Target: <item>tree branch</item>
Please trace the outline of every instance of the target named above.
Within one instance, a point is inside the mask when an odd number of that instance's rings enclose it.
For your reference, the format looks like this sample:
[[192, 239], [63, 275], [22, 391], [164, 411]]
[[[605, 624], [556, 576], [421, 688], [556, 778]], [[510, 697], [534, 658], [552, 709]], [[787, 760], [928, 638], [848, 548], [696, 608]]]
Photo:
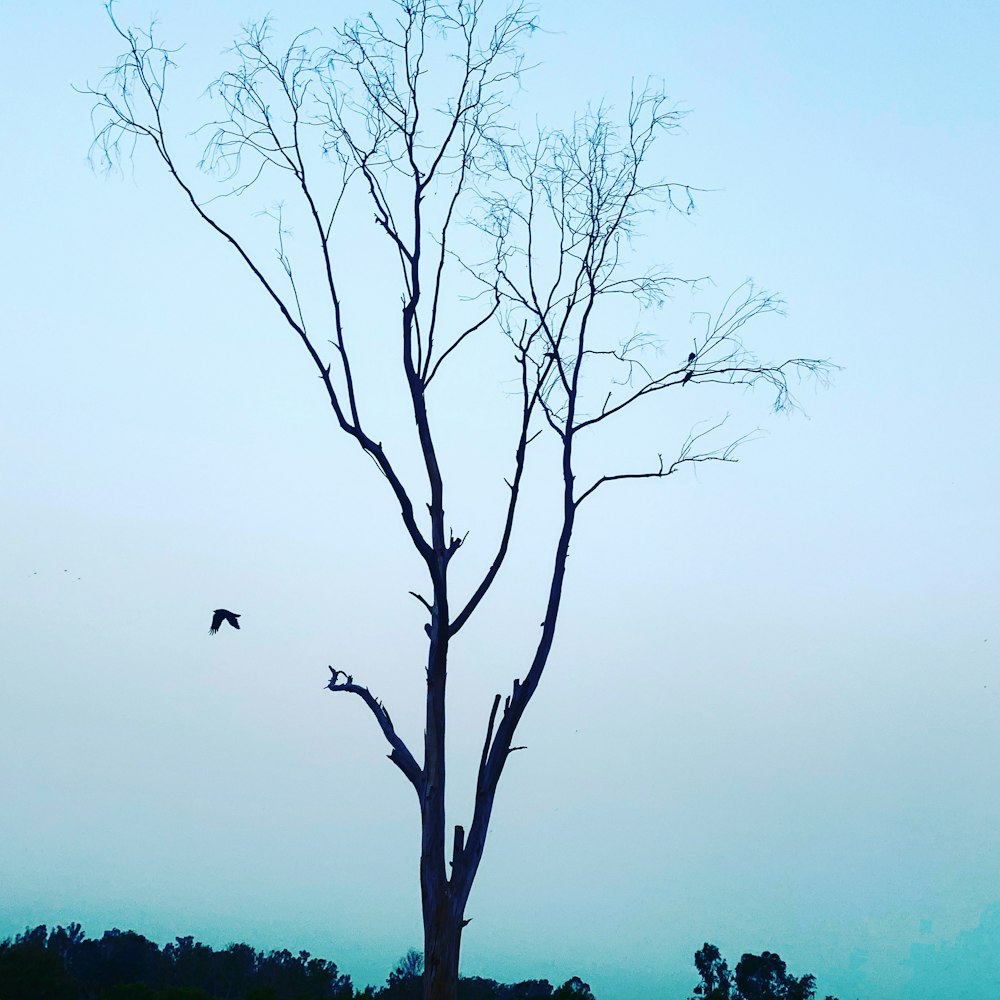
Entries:
[[539, 398], [539, 385], [529, 386], [526, 350], [522, 349], [520, 356], [522, 400], [522, 424], [515, 455], [515, 468], [513, 477], [509, 484], [509, 500], [500, 542], [491, 565], [464, 607], [451, 624], [451, 636], [455, 635], [463, 627], [491, 587], [506, 557], [513, 530], [523, 474], [525, 469], [527, 448], [533, 438], [529, 436], [534, 408]]
[[[423, 772], [404, 743], [395, 730], [388, 712], [380, 700], [376, 699], [367, 687], [355, 684], [351, 676], [330, 666], [331, 677], [326, 686], [330, 691], [345, 691], [359, 696], [372, 712], [392, 750], [388, 757], [408, 779], [422, 802], [424, 781]], [[345, 678], [339, 681], [341, 675]]]

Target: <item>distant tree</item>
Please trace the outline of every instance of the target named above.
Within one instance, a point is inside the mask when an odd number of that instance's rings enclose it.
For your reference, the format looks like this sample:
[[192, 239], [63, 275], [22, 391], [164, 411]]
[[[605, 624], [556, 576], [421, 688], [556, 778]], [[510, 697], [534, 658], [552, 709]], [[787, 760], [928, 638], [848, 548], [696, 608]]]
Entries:
[[415, 949], [409, 949], [405, 955], [398, 961], [395, 967], [388, 977], [386, 987], [381, 995], [387, 1000], [419, 1000], [423, 993], [423, 978], [424, 962], [423, 955]]
[[[405, 532], [426, 573], [425, 592], [410, 591], [427, 613], [425, 721], [421, 763], [396, 729], [385, 703], [359, 681], [363, 663], [330, 670], [329, 690], [362, 698], [387, 741], [390, 759], [414, 788], [420, 812], [420, 871], [427, 998], [455, 1000], [466, 905], [482, 859], [498, 784], [515, 745], [515, 733], [550, 659], [577, 519], [594, 496], [631, 481], [662, 479], [699, 462], [732, 462], [737, 441], [718, 435], [723, 420], [684, 420], [681, 432], [643, 463], [592, 467], [584, 456], [598, 435], [612, 456], [631, 435], [629, 419], [669, 390], [688, 403], [700, 385], [733, 389], [762, 384], [773, 392], [777, 410], [791, 405], [790, 377], [824, 374], [829, 366], [815, 359], [761, 360], [743, 342], [749, 322], [780, 307], [779, 300], [746, 284], [681, 342], [630, 333], [641, 311], [662, 306], [682, 279], [636, 258], [633, 238], [650, 212], [693, 208], [691, 188], [651, 173], [654, 144], [680, 126], [680, 115], [656, 88], [634, 91], [618, 124], [603, 106], [582, 115], [566, 130], [523, 132], [510, 104], [521, 75], [524, 42], [537, 26], [528, 4], [515, 1], [488, 21], [482, 0], [396, 0], [388, 16], [349, 21], [324, 45], [304, 31], [286, 47], [275, 46], [269, 22], [250, 23], [232, 50], [234, 60], [209, 89], [217, 102], [199, 172], [186, 167], [180, 145], [191, 124], [174, 127], [166, 92], [174, 56], [148, 31], [113, 24], [125, 48], [116, 66], [96, 88], [96, 160], [111, 168], [140, 143], [151, 149], [193, 214], [232, 250], [313, 364], [336, 426], [373, 461], [391, 493]], [[550, 502], [558, 520], [546, 556], [544, 610], [529, 612], [533, 650], [488, 713], [470, 821], [448, 829], [445, 813], [446, 692], [451, 645], [490, 592], [506, 559], [523, 498], [529, 453], [548, 459], [557, 484]], [[464, 419], [447, 389], [458, 373], [475, 378], [480, 400], [506, 383], [521, 403], [510, 434], [510, 460], [494, 477], [503, 499], [494, 539], [467, 587], [453, 589], [449, 571], [467, 536], [446, 514], [447, 462], [442, 450], [443, 426]], [[368, 292], [352, 303], [348, 262], [360, 252], [355, 207], [364, 198], [386, 252], [370, 255], [387, 298], [394, 277], [400, 305], [397, 339], [373, 381], [365, 383], [357, 340], [376, 340]], [[260, 253], [256, 238], [232, 218], [250, 192], [274, 205], [275, 252]], [[501, 336], [510, 371], [456, 369], [455, 364], [488, 329]], [[412, 421], [403, 440], [385, 435], [380, 420], [396, 366]], [[309, 241], [292, 246], [293, 226]], [[401, 456], [408, 443], [418, 471]], [[205, 192], [206, 175], [223, 185]]]
[[170, 983], [175, 986], [196, 988], [211, 991], [213, 984], [215, 965], [215, 955], [212, 948], [194, 940], [193, 936], [178, 936], [174, 942], [166, 945], [163, 950], [164, 957], [170, 968]]
[[730, 1000], [732, 982], [727, 963], [722, 959], [718, 947], [707, 942], [695, 955], [695, 965], [702, 982], [694, 990], [695, 996], [708, 1000]]
[[82, 927], [79, 923], [72, 922], [65, 927], [58, 926], [49, 933], [47, 947], [55, 952], [68, 962], [76, 952], [85, 939]]
[[116, 928], [105, 932], [97, 943], [96, 950], [100, 958], [99, 975], [96, 980], [102, 987], [117, 984], [142, 984], [157, 988], [165, 984], [165, 965], [158, 945], [132, 930], [123, 932]]
[[83, 988], [84, 992], [95, 993], [106, 980], [102, 978], [103, 966], [108, 951], [102, 950], [100, 939], [90, 939], [85, 936], [80, 925], [71, 923], [67, 928], [58, 927], [50, 934], [49, 947], [58, 952], [62, 956], [71, 975]]
[[589, 984], [583, 982], [579, 977], [574, 976], [553, 991], [552, 996], [553, 1000], [595, 1000]]
[[216, 987], [223, 995], [235, 997], [243, 996], [255, 980], [259, 955], [255, 949], [245, 944], [232, 943], [223, 952], [216, 952], [214, 958], [214, 974], [213, 981]]
[[760, 955], [744, 954], [736, 967], [735, 979], [741, 1000], [813, 1000], [815, 989], [815, 978], [810, 975], [797, 979], [787, 973], [786, 964], [776, 953], [765, 951]]
[[[815, 994], [815, 976], [809, 974], [801, 977], [797, 980], [790, 977], [790, 981], [787, 989], [787, 1000], [812, 1000]], [[836, 1000], [827, 996], [826, 1000]]]

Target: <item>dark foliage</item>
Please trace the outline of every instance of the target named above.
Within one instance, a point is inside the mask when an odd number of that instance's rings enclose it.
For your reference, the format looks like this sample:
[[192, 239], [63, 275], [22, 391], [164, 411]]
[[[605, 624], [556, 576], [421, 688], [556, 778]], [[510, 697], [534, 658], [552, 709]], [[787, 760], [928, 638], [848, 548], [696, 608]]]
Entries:
[[58, 952], [49, 949], [45, 925], [17, 936], [16, 942], [12, 944], [9, 940], [0, 944], [0, 995], [6, 1000], [38, 1000], [43, 997], [59, 1000], [74, 1000], [78, 993], [64, 962]]
[[[339, 974], [336, 964], [301, 951], [296, 954], [284, 949], [265, 953], [245, 944], [234, 944], [217, 951], [187, 935], [161, 947], [134, 931], [108, 930], [100, 938], [88, 939], [77, 922], [49, 930], [43, 924], [0, 943], [0, 1000], [355, 1000], [421, 1000], [423, 961], [421, 953], [411, 949], [396, 965], [384, 986], [355, 991], [349, 976]], [[510, 985], [476, 976], [459, 980], [459, 1000], [594, 1000], [589, 986], [575, 976], [556, 989], [546, 980], [532, 980]]]
[[696, 996], [702, 997], [706, 1000], [730, 1000], [732, 985], [731, 976], [727, 964], [721, 955], [717, 946], [707, 943], [695, 955], [695, 965], [702, 982], [694, 991]]
[[[785, 963], [778, 954], [765, 951], [759, 955], [745, 953], [736, 967], [735, 973], [731, 973], [717, 946], [707, 943], [695, 955], [694, 961], [701, 981], [693, 990], [695, 1000], [815, 1000], [815, 977], [810, 974], [798, 978], [789, 974]], [[837, 1000], [828, 995], [825, 1000]]]
[[340, 975], [335, 964], [300, 951], [297, 956], [286, 950], [265, 953], [239, 943], [218, 951], [185, 936], [162, 948], [134, 931], [109, 930], [99, 939], [86, 939], [78, 923], [48, 931], [44, 925], [26, 931], [15, 938], [0, 943], [0, 996], [5, 1000], [214, 1000], [352, 1000], [355, 994], [349, 976]]

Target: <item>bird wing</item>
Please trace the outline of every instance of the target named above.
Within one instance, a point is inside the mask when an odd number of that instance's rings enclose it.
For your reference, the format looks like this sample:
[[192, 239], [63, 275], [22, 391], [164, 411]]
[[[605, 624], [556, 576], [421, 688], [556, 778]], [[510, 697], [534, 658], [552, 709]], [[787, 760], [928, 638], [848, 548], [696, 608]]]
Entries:
[[213, 615], [211, 626], [208, 634], [216, 634], [225, 616], [224, 612], [216, 610]]
[[227, 618], [229, 622], [232, 626], [238, 630], [240, 627], [238, 620], [239, 615], [232, 613], [228, 613]]

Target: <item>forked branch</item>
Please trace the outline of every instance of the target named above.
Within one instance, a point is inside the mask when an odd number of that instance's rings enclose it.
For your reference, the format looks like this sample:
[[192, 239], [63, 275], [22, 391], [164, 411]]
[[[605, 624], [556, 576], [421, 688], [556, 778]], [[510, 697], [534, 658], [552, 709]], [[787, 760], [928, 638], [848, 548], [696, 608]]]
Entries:
[[423, 772], [404, 742], [395, 730], [390, 716], [383, 703], [372, 694], [368, 688], [354, 683], [353, 676], [329, 666], [331, 676], [326, 686], [330, 691], [344, 691], [359, 696], [369, 708], [379, 725], [387, 741], [392, 749], [388, 757], [410, 781], [420, 798], [423, 794]]

